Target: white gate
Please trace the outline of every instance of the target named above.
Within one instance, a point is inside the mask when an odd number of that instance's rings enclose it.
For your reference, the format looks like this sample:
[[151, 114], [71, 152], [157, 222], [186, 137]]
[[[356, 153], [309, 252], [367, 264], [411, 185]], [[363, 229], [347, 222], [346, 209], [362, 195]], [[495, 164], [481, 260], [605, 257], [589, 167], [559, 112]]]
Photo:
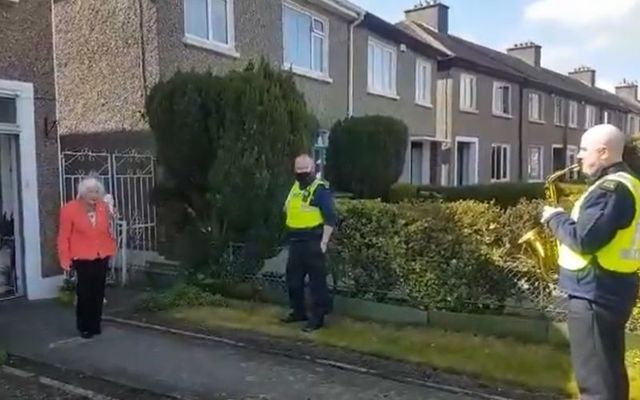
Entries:
[[[98, 177], [104, 185], [107, 192], [112, 194], [118, 214], [118, 220], [113, 224], [118, 242], [119, 255], [114, 260], [117, 267], [130, 265], [144, 267], [148, 260], [157, 258], [157, 237], [156, 210], [152, 205], [150, 195], [155, 183], [155, 158], [151, 155], [131, 153], [119, 154], [82, 150], [61, 152], [61, 191], [64, 203], [77, 197], [77, 185], [85, 176], [92, 175]], [[123, 273], [122, 280], [127, 279]]]

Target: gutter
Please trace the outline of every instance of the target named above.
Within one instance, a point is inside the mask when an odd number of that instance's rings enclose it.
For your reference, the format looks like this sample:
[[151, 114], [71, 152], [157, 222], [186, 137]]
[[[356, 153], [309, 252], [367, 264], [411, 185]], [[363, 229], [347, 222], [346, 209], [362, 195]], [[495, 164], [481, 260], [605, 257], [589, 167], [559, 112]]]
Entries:
[[364, 19], [366, 15], [366, 11], [361, 11], [356, 19], [353, 23], [349, 24], [349, 62], [348, 82], [348, 100], [347, 117], [353, 117], [354, 101], [354, 41], [355, 27], [361, 23]]

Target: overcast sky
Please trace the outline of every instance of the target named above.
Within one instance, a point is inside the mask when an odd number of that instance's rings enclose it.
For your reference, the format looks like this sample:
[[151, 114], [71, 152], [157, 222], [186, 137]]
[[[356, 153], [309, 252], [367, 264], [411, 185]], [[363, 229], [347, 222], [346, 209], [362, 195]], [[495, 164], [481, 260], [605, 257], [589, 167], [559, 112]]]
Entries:
[[[611, 91], [623, 78], [640, 81], [640, 0], [441, 0], [450, 7], [449, 21], [450, 33], [502, 51], [517, 42], [533, 41], [542, 46], [542, 63], [546, 67], [565, 74], [580, 64], [589, 66], [597, 70], [597, 85]], [[390, 22], [397, 22], [403, 18], [404, 10], [413, 7], [419, 0], [350, 0], [360, 6]]]

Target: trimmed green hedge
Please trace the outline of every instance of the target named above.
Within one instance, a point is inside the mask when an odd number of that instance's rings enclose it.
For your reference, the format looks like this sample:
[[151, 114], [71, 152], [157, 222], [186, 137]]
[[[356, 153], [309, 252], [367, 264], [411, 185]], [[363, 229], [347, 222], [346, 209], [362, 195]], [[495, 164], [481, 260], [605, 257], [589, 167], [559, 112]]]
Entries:
[[[482, 202], [493, 202], [502, 207], [508, 207], [515, 206], [522, 200], [544, 199], [544, 183], [532, 183], [507, 182], [503, 183], [496, 183], [464, 186], [458, 187], [426, 186], [419, 186], [403, 183], [396, 184], [391, 188], [388, 198], [389, 202], [396, 203], [408, 200], [420, 199], [425, 200], [436, 200], [450, 202], [465, 200], [474, 200]], [[559, 183], [557, 186], [560, 197], [576, 198], [584, 189], [584, 185], [573, 183]]]
[[[427, 202], [395, 205], [363, 200], [338, 202], [341, 219], [332, 251], [332, 265], [338, 268], [336, 275], [360, 297], [370, 297], [380, 301], [396, 295], [406, 295], [416, 307], [465, 312], [503, 309], [505, 302], [517, 293], [516, 280], [508, 277], [506, 271], [517, 263], [521, 268], [529, 262], [521, 256], [517, 240], [522, 233], [516, 228], [527, 222], [527, 216], [536, 214], [540, 206], [537, 202], [522, 203], [507, 214], [494, 205], [472, 201], [445, 203]], [[513, 226], [512, 232], [505, 232], [503, 226]], [[528, 218], [533, 225], [534, 218]]]

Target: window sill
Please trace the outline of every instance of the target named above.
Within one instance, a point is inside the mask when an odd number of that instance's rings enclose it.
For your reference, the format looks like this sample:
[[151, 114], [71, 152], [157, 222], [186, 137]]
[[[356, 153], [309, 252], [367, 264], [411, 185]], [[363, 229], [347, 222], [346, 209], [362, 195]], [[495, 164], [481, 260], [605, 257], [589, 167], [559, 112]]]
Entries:
[[513, 119], [513, 117], [512, 115], [499, 113], [493, 112], [493, 116], [496, 117], [506, 119]]
[[569, 125], [569, 128], [572, 129], [579, 129], [578, 126], [579, 125]]
[[416, 101], [415, 104], [418, 106], [429, 109], [433, 109], [433, 105], [429, 103], [425, 103]]
[[239, 58], [240, 54], [235, 50], [235, 47], [214, 42], [205, 40], [191, 36], [183, 36], [183, 44], [200, 48], [211, 51], [227, 56], [235, 58]]
[[537, 179], [530, 178], [529, 180], [528, 178], [528, 182], [533, 183], [537, 183], [544, 182], [544, 179], [539, 179], [535, 178]]
[[565, 127], [565, 124], [555, 123], [555, 126], [558, 127]]
[[333, 83], [333, 79], [331, 79], [327, 74], [320, 73], [296, 66], [291, 64], [290, 66], [282, 65], [282, 69], [286, 71], [290, 71], [295, 74], [301, 76], [323, 82], [328, 83]]
[[529, 119], [529, 122], [532, 123], [543, 125], [547, 122], [543, 120]]
[[460, 108], [460, 110], [462, 113], [473, 114], [479, 114], [479, 110], [477, 109]]
[[368, 90], [368, 94], [376, 96], [383, 97], [395, 100], [399, 100], [401, 98], [397, 95], [386, 93], [380, 92], [369, 88]]
[[504, 178], [506, 179], [491, 179], [491, 183], [501, 183], [510, 182], [510, 179], [508, 178]]

